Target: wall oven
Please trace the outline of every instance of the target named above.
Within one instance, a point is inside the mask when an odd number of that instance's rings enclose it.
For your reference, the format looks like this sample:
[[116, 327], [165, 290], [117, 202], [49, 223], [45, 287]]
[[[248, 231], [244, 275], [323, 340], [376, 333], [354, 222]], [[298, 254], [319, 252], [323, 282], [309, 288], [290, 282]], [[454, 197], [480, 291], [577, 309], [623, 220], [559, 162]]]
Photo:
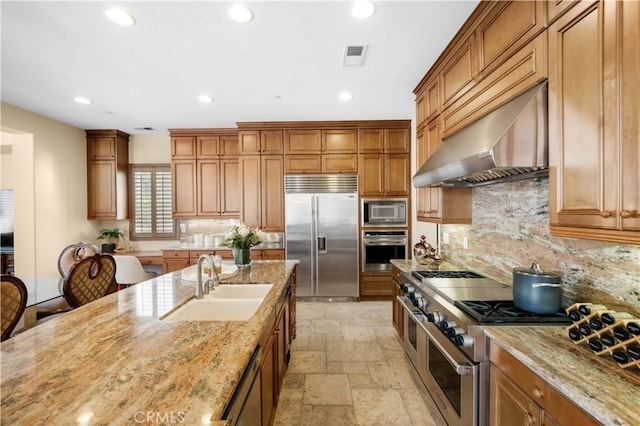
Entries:
[[392, 266], [390, 262], [393, 259], [407, 259], [407, 249], [408, 239], [406, 230], [377, 230], [375, 231], [362, 231], [362, 262], [364, 271], [384, 271], [391, 270]]
[[442, 334], [433, 323], [428, 322], [426, 316], [419, 310], [408, 303], [405, 296], [398, 296], [405, 315], [403, 344], [405, 352], [411, 361], [448, 426], [458, 425], [463, 426], [478, 424], [478, 413], [479, 365], [471, 362], [448, 340]]

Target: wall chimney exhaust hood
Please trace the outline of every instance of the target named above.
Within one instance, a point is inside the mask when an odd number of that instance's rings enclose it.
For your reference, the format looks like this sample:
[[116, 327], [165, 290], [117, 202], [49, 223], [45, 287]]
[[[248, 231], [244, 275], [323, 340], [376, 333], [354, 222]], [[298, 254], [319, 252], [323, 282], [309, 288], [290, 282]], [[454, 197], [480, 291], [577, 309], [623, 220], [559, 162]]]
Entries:
[[444, 139], [433, 155], [424, 163], [413, 178], [414, 187], [470, 187], [548, 175], [547, 87], [546, 80], [520, 95], [464, 128]]

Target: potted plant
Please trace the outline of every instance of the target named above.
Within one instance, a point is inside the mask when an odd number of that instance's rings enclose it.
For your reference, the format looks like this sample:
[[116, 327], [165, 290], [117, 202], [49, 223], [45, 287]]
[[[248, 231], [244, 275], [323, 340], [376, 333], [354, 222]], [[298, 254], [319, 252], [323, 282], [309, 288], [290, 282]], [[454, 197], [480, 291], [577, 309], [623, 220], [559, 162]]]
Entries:
[[104, 228], [100, 230], [100, 234], [96, 239], [100, 240], [104, 239], [106, 242], [102, 244], [102, 253], [113, 253], [116, 247], [116, 243], [119, 237], [124, 234], [124, 230], [117, 228]]
[[250, 266], [251, 262], [250, 250], [252, 246], [260, 244], [264, 238], [264, 232], [258, 229], [252, 229], [244, 224], [240, 224], [232, 227], [232, 228], [225, 236], [222, 246], [231, 248], [234, 256], [234, 263], [239, 267], [245, 267]]

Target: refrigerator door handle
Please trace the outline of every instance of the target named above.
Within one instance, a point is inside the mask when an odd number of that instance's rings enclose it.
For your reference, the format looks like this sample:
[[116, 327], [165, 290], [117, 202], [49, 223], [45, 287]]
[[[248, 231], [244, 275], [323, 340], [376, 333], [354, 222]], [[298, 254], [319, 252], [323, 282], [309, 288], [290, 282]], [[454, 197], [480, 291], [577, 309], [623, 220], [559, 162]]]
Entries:
[[319, 235], [317, 238], [317, 242], [318, 254], [325, 254], [328, 252], [327, 249], [327, 240], [326, 236]]

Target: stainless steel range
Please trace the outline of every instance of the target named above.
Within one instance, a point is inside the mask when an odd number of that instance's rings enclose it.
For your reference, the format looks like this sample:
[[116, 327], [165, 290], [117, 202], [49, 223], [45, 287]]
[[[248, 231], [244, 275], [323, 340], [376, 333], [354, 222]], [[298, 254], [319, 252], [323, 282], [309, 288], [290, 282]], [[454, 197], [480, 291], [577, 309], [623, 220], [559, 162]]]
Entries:
[[469, 271], [415, 271], [411, 274], [403, 273], [402, 295], [397, 299], [404, 308], [404, 348], [425, 386], [448, 425], [488, 425], [488, 377], [489, 365], [483, 328], [487, 325], [530, 324], [567, 324], [571, 321], [565, 314], [539, 315], [520, 310], [513, 305], [511, 287]]

